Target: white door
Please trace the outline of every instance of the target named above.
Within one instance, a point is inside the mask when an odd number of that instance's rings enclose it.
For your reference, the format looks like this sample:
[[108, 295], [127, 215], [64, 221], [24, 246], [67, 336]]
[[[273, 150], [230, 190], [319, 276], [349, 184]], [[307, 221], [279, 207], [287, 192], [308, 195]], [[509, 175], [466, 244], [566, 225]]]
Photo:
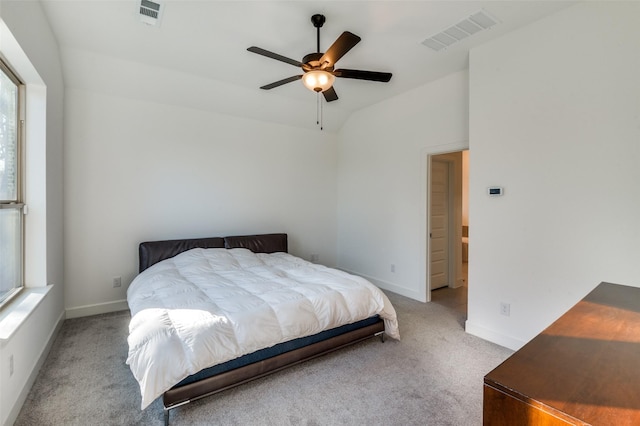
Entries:
[[440, 161], [433, 159], [431, 165], [431, 173], [430, 240], [431, 244], [430, 257], [430, 276], [431, 290], [447, 286], [449, 285], [449, 196], [449, 163], [445, 161]]

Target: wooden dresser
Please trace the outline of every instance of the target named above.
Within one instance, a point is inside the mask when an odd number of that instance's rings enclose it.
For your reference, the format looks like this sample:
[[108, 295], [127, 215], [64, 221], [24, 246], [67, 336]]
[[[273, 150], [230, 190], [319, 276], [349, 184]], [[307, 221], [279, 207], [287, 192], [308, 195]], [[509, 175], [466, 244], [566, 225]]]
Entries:
[[640, 425], [640, 288], [606, 283], [602, 283], [555, 322], [491, 372], [484, 377], [484, 396], [483, 425], [525, 426], [530, 425]]

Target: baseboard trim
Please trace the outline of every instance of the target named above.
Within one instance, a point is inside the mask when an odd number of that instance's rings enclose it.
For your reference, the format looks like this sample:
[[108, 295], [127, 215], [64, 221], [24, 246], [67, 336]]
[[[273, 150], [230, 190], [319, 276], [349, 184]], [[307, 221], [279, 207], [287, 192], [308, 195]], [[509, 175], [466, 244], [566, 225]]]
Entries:
[[12, 425], [17, 420], [18, 416], [39, 373], [41, 368], [46, 360], [52, 347], [53, 343], [57, 337], [61, 329], [65, 319], [65, 313], [63, 310], [59, 316], [54, 327], [48, 337], [47, 343], [43, 348], [16, 401], [8, 414], [5, 425]]
[[353, 275], [359, 276], [366, 279], [381, 289], [390, 291], [397, 294], [422, 302], [426, 302], [423, 300], [423, 296], [413, 290], [398, 286], [392, 283], [369, 276], [356, 272], [341, 268], [338, 268], [346, 272]]
[[454, 285], [450, 287], [453, 288], [457, 288], [464, 287], [466, 283], [465, 282], [464, 278], [461, 278], [454, 281]]
[[502, 334], [474, 323], [468, 319], [465, 323], [465, 331], [470, 334], [488, 341], [510, 349], [516, 351], [526, 344], [526, 342], [516, 338]]
[[76, 318], [97, 315], [107, 313], [120, 311], [130, 309], [126, 300], [115, 301], [102, 303], [69, 308], [66, 309], [66, 319]]

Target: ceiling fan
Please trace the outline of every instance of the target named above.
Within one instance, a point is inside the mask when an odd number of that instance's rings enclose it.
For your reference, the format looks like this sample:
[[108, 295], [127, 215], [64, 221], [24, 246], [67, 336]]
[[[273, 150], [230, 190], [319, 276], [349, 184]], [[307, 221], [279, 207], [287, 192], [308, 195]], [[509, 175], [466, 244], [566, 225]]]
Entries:
[[333, 87], [334, 77], [383, 82], [389, 82], [392, 77], [392, 73], [347, 69], [335, 69], [336, 62], [341, 58], [361, 40], [359, 36], [347, 31], [343, 32], [329, 48], [325, 53], [320, 52], [320, 29], [326, 21], [325, 15], [316, 14], [311, 17], [311, 21], [317, 30], [317, 52], [307, 54], [300, 62], [255, 46], [249, 47], [248, 51], [290, 64], [301, 68], [304, 74], [292, 76], [263, 86], [260, 89], [269, 90], [294, 81], [302, 79], [304, 85], [312, 91], [323, 94], [326, 101], [330, 102], [338, 99], [338, 95]]

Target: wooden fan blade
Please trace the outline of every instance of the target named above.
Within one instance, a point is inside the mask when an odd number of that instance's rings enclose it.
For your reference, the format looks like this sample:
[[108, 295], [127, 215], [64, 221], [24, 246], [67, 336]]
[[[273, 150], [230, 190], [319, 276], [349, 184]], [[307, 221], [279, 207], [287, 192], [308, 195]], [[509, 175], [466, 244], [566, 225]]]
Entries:
[[261, 87], [260, 88], [264, 90], [269, 90], [294, 81], [301, 79], [303, 75], [297, 75], [288, 78], [277, 81]]
[[320, 65], [328, 64], [328, 66], [332, 66], [353, 47], [360, 42], [361, 38], [355, 34], [345, 31], [338, 38], [324, 54], [320, 60]]
[[325, 91], [323, 93], [325, 100], [328, 102], [334, 101], [338, 99], [338, 96], [333, 86], [331, 87]]
[[338, 69], [332, 73], [337, 77], [364, 80], [382, 82], [389, 82], [392, 76], [391, 73], [368, 71], [361, 70], [343, 69]]
[[255, 46], [252, 46], [247, 49], [250, 52], [254, 53], [284, 62], [301, 68], [303, 64], [300, 62], [283, 56], [266, 50]]

